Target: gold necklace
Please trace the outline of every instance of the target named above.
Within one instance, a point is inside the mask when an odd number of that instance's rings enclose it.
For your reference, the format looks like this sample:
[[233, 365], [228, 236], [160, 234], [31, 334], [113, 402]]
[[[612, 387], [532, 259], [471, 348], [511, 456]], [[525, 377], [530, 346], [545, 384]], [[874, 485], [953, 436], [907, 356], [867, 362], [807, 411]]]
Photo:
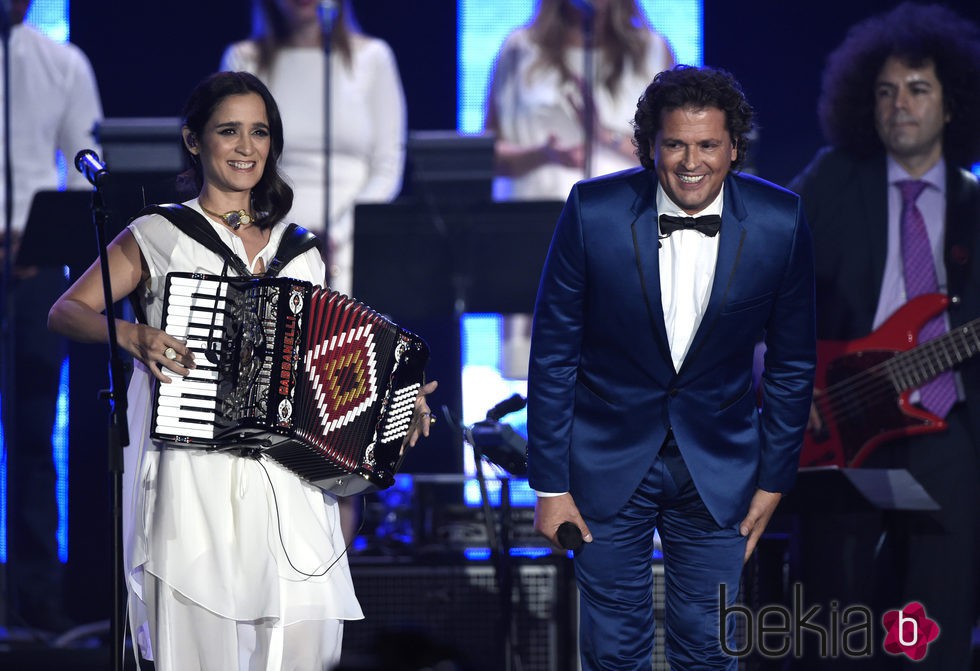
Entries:
[[238, 230], [243, 226], [251, 225], [254, 221], [254, 217], [244, 209], [234, 210], [221, 214], [213, 211], [201, 205], [201, 208], [210, 215], [220, 219], [234, 230]]

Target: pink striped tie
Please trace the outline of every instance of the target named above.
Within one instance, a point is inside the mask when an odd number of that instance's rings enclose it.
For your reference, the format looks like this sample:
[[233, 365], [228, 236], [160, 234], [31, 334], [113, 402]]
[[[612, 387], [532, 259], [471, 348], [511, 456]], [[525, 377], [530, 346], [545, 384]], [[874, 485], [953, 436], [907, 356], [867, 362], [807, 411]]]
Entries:
[[[928, 184], [919, 180], [898, 181], [902, 196], [901, 231], [901, 245], [907, 300], [919, 295], [938, 291], [938, 284], [934, 260], [923, 216], [916, 204], [916, 200]], [[957, 393], [952, 372], [946, 371], [919, 387], [921, 406], [943, 419], [957, 400]], [[939, 315], [926, 323], [919, 332], [919, 342], [925, 342], [946, 333], [946, 328], [943, 315]]]

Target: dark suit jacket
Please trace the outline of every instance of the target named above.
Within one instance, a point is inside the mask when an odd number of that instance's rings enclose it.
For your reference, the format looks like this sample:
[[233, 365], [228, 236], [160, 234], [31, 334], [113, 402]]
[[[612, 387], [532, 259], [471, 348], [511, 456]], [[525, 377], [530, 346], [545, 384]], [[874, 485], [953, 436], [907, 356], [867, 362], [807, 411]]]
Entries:
[[[801, 195], [809, 224], [813, 230], [816, 270], [817, 333], [819, 339], [850, 340], [868, 335], [871, 331], [884, 273], [887, 243], [887, 168], [885, 154], [859, 160], [839, 150], [823, 149], [790, 187]], [[947, 163], [945, 250], [944, 257], [951, 303], [949, 310], [950, 324], [955, 326], [980, 317], [980, 263], [976, 259], [980, 229], [980, 186], [973, 174]], [[980, 436], [980, 361], [976, 357], [959, 368], [965, 389], [975, 436]]]
[[[574, 187], [560, 217], [542, 275], [533, 325], [528, 400], [528, 463], [530, 485], [538, 491], [571, 492], [582, 514], [597, 518], [611, 517], [629, 498], [654, 461], [671, 428], [700, 495], [715, 520], [726, 527], [741, 520], [756, 487], [781, 493], [793, 485], [811, 398], [815, 351], [811, 239], [797, 195], [756, 178], [733, 174], [727, 178], [715, 278], [704, 317], [680, 371], [674, 371], [666, 333], [660, 291], [655, 173], [639, 168], [579, 183]], [[758, 413], [752, 375], [753, 348], [765, 333], [768, 346], [767, 369], [763, 379], [764, 411]]]

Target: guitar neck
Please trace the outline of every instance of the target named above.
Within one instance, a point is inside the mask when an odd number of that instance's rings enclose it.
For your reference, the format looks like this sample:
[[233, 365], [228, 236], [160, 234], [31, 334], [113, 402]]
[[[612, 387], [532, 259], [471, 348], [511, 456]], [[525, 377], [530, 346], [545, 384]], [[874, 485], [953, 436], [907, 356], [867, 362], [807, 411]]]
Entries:
[[888, 376], [897, 390], [903, 391], [919, 387], [925, 382], [980, 353], [980, 319], [976, 319], [955, 328], [943, 335], [897, 355], [890, 359], [885, 364]]

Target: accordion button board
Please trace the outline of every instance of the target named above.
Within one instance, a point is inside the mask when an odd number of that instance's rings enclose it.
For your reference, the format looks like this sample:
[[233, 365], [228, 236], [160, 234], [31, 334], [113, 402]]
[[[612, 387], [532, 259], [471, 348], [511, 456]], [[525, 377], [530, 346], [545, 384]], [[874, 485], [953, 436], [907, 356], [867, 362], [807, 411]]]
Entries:
[[171, 374], [171, 384], [158, 384], [150, 436], [170, 446], [212, 450], [232, 450], [258, 457], [270, 457], [321, 488], [341, 496], [390, 487], [404, 455], [403, 443], [411, 428], [415, 399], [423, 382], [429, 351], [424, 341], [362, 303], [340, 293], [289, 278], [233, 278], [191, 273], [172, 273], [167, 276], [161, 329], [188, 344], [197, 365], [185, 378]]

